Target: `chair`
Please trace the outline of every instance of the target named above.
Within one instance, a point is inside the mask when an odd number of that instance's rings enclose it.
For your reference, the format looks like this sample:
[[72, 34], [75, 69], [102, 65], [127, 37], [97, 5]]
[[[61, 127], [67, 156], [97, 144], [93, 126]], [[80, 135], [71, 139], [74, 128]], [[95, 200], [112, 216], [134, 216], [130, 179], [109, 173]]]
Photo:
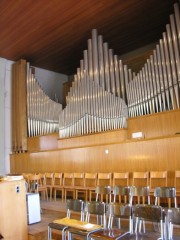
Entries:
[[122, 196], [124, 199], [123, 198], [125, 204], [126, 202], [127, 204], [127, 198], [128, 198], [130, 202], [131, 194], [131, 187], [129, 186], [114, 186], [113, 189], [114, 200], [113, 200], [115, 204], [117, 196], [119, 197], [119, 203], [122, 203]]
[[180, 170], [176, 170], [178, 171], [175, 171], [174, 187], [176, 188], [176, 195], [179, 196], [180, 196]]
[[[130, 204], [123, 204], [112, 203], [108, 204], [108, 209], [107, 214], [109, 215], [108, 228], [112, 229], [113, 227], [113, 220], [114, 218], [118, 218], [120, 220], [121, 218], [130, 220], [129, 221], [129, 231], [125, 232], [125, 234], [132, 233], [133, 231], [133, 225], [132, 212], [132, 208]], [[117, 227], [121, 228], [120, 222], [119, 220], [119, 226]]]
[[[91, 234], [98, 231], [98, 232], [104, 228], [106, 228], [106, 205], [104, 202], [100, 202], [90, 201], [92, 202], [87, 202], [85, 205], [85, 210], [86, 214], [85, 221], [86, 224], [84, 225], [86, 226], [84, 229], [76, 227], [69, 227], [68, 230], [69, 234], [70, 232], [70, 238], [71, 240], [72, 234], [75, 234], [82, 237], [86, 239], [91, 239]], [[97, 223], [98, 225], [90, 223], [90, 219], [92, 215], [95, 215], [97, 218]], [[94, 239], [94, 236], [93, 237]]]
[[75, 199], [75, 195], [74, 180], [74, 174], [72, 173], [64, 173], [63, 180], [64, 194], [65, 202], [67, 198], [67, 192], [71, 192], [72, 194], [72, 198]]
[[85, 173], [85, 187], [89, 193], [89, 201], [93, 200], [92, 199], [92, 193], [94, 193], [97, 185], [97, 173]]
[[153, 196], [154, 193], [154, 188], [157, 186], [167, 186], [167, 171], [150, 171], [150, 181], [149, 179], [150, 192]]
[[106, 198], [106, 203], [109, 202], [111, 202], [111, 186], [97, 186], [95, 191], [96, 195], [96, 201], [97, 201], [99, 200], [99, 196], [100, 196], [100, 201], [103, 202], [103, 198], [104, 194]]
[[[107, 215], [109, 216], [108, 219], [108, 226], [102, 230], [95, 233], [90, 234], [93, 240], [106, 239], [119, 239], [123, 238], [127, 235], [132, 233], [133, 231], [133, 227], [132, 210], [132, 206], [131, 208], [130, 204], [123, 204], [111, 203], [107, 205]], [[129, 224], [128, 229], [122, 228], [124, 229], [121, 228], [120, 219], [124, 219], [129, 221]], [[118, 220], [118, 227], [113, 224], [113, 220]]]
[[53, 187], [54, 193], [54, 199], [56, 202], [56, 197], [57, 191], [60, 191], [61, 193], [61, 197], [62, 201], [64, 198], [64, 194], [63, 179], [63, 173], [54, 173], [54, 183]]
[[86, 202], [87, 200], [87, 189], [85, 188], [85, 184], [84, 173], [74, 173], [74, 180], [75, 194], [75, 198], [78, 199], [78, 197], [79, 193], [83, 193], [85, 197], [84, 198]]
[[80, 214], [80, 221], [83, 221], [84, 219], [84, 201], [75, 199], [67, 199], [66, 203], [66, 207], [67, 213], [66, 218], [54, 220], [53, 222], [49, 223], [48, 228], [48, 240], [51, 240], [52, 238], [52, 229], [54, 229], [62, 231], [62, 239], [65, 240], [66, 238], [66, 231], [68, 228], [68, 226], [66, 224], [69, 218], [70, 220], [72, 212], [79, 212]]
[[142, 198], [142, 203], [145, 204], [145, 198], [147, 198], [147, 201], [150, 206], [150, 191], [149, 186], [141, 187], [132, 186], [131, 189], [131, 206], [133, 203], [134, 197], [137, 197], [137, 202], [139, 205]]
[[168, 201], [168, 208], [172, 207], [171, 206], [171, 200], [174, 199], [174, 204], [175, 208], [177, 207], [176, 194], [176, 188], [174, 187], [157, 187], [154, 189], [155, 205], [160, 205], [160, 199], [162, 198], [166, 198]]
[[[160, 225], [160, 235], [161, 239], [164, 239], [165, 231], [165, 221], [164, 210], [161, 206], [142, 204], [138, 204], [133, 207], [133, 211], [135, 219], [135, 233], [139, 232], [140, 233], [141, 233], [141, 226], [143, 222], [143, 231], [144, 235], [146, 233], [145, 226], [145, 221], [149, 221], [155, 223], [159, 223]], [[138, 230], [139, 227], [139, 231]]]
[[43, 198], [48, 200], [48, 195], [47, 188], [45, 184], [45, 176], [42, 174], [43, 175], [39, 174], [32, 174], [34, 175], [30, 175], [28, 179], [29, 179], [29, 186], [30, 192], [39, 192], [40, 194], [43, 193]]
[[173, 226], [176, 225], [180, 225], [180, 208], [172, 208], [168, 209], [167, 215], [168, 231], [168, 239], [171, 239], [169, 240], [173, 239]]
[[[97, 178], [97, 186], [112, 186], [112, 181], [111, 176], [113, 175], [110, 173], [98, 173]], [[91, 191], [91, 197], [93, 193], [96, 194], [97, 197], [96, 189], [95, 187], [95, 191]]]
[[145, 171], [147, 172], [133, 172], [132, 181], [132, 185], [135, 186], [148, 186], [149, 184], [149, 172]]
[[47, 193], [49, 189], [50, 202], [52, 199], [52, 193], [54, 182], [54, 173], [45, 173], [45, 182], [47, 189]]
[[98, 173], [97, 182], [97, 186], [112, 186], [112, 180], [111, 177], [112, 179], [112, 174], [110, 173]]
[[113, 181], [112, 179], [113, 183], [113, 186], [129, 186], [129, 172], [119, 172], [121, 173], [114, 172], [113, 175]]
[[25, 179], [27, 186], [27, 192], [31, 191], [30, 190], [29, 177], [29, 176], [34, 174], [31, 173], [24, 173], [22, 174], [24, 179]]

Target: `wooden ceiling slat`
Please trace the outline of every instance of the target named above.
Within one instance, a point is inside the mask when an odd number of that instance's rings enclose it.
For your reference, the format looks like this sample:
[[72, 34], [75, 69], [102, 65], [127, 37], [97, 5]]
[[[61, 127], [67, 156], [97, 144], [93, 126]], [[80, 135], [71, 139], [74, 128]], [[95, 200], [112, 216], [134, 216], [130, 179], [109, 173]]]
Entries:
[[40, 67], [70, 75], [75, 73], [76, 69], [79, 65], [79, 62], [83, 55], [83, 50], [87, 48], [87, 41], [91, 36], [91, 31], [94, 27], [98, 29], [99, 34], [103, 35], [104, 41], [108, 42], [110, 47], [114, 49], [114, 52], [118, 55], [124, 54], [135, 49], [157, 41], [161, 37], [162, 33], [165, 29], [165, 24], [169, 22], [169, 15], [173, 13], [173, 4], [179, 0], [129, 0], [125, 1], [115, 0], [50, 0], [40, 0], [36, 1], [32, 0], [0, 0], [0, 56], [12, 60], [17, 60], [23, 57], [31, 61], [32, 65]]

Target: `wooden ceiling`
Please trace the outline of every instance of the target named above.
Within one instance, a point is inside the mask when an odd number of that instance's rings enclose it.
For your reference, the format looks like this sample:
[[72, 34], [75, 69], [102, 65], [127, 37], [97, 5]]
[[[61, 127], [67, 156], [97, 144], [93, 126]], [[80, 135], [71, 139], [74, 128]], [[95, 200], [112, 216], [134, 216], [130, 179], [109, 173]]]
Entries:
[[76, 73], [76, 68], [80, 66], [80, 61], [83, 57], [83, 50], [87, 49], [87, 41], [91, 36], [91, 29], [96, 28], [99, 34], [103, 35], [104, 42], [108, 42], [110, 48], [114, 49], [114, 53], [120, 56], [124, 54], [147, 45], [158, 41], [161, 37], [167, 23], [169, 23], [169, 15], [173, 13], [173, 5], [177, 0], [35, 0], [0, 0], [0, 57], [15, 61], [21, 58], [28, 60], [34, 66], [39, 67], [69, 75]]

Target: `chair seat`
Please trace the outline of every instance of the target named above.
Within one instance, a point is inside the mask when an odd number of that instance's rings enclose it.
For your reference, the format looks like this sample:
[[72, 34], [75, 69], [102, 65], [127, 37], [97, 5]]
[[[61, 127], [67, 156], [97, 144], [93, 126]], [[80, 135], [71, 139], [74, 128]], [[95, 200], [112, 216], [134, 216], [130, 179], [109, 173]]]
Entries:
[[102, 226], [100, 225], [94, 224], [87, 222], [74, 219], [72, 219], [65, 217], [67, 218], [64, 218], [53, 221], [53, 223], [62, 225], [78, 229], [87, 231], [87, 232], [99, 229], [102, 229]]

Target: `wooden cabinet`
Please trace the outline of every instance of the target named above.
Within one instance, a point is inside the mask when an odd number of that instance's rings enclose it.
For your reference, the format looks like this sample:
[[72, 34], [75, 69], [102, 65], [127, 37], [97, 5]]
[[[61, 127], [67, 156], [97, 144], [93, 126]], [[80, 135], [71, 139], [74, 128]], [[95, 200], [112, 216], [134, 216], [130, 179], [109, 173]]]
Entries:
[[3, 237], [3, 239], [8, 240], [15, 240], [13, 239], [22, 240], [27, 240], [28, 238], [27, 221], [26, 202], [25, 181], [23, 180], [20, 180], [16, 181], [1, 181], [0, 184], [0, 233]]

